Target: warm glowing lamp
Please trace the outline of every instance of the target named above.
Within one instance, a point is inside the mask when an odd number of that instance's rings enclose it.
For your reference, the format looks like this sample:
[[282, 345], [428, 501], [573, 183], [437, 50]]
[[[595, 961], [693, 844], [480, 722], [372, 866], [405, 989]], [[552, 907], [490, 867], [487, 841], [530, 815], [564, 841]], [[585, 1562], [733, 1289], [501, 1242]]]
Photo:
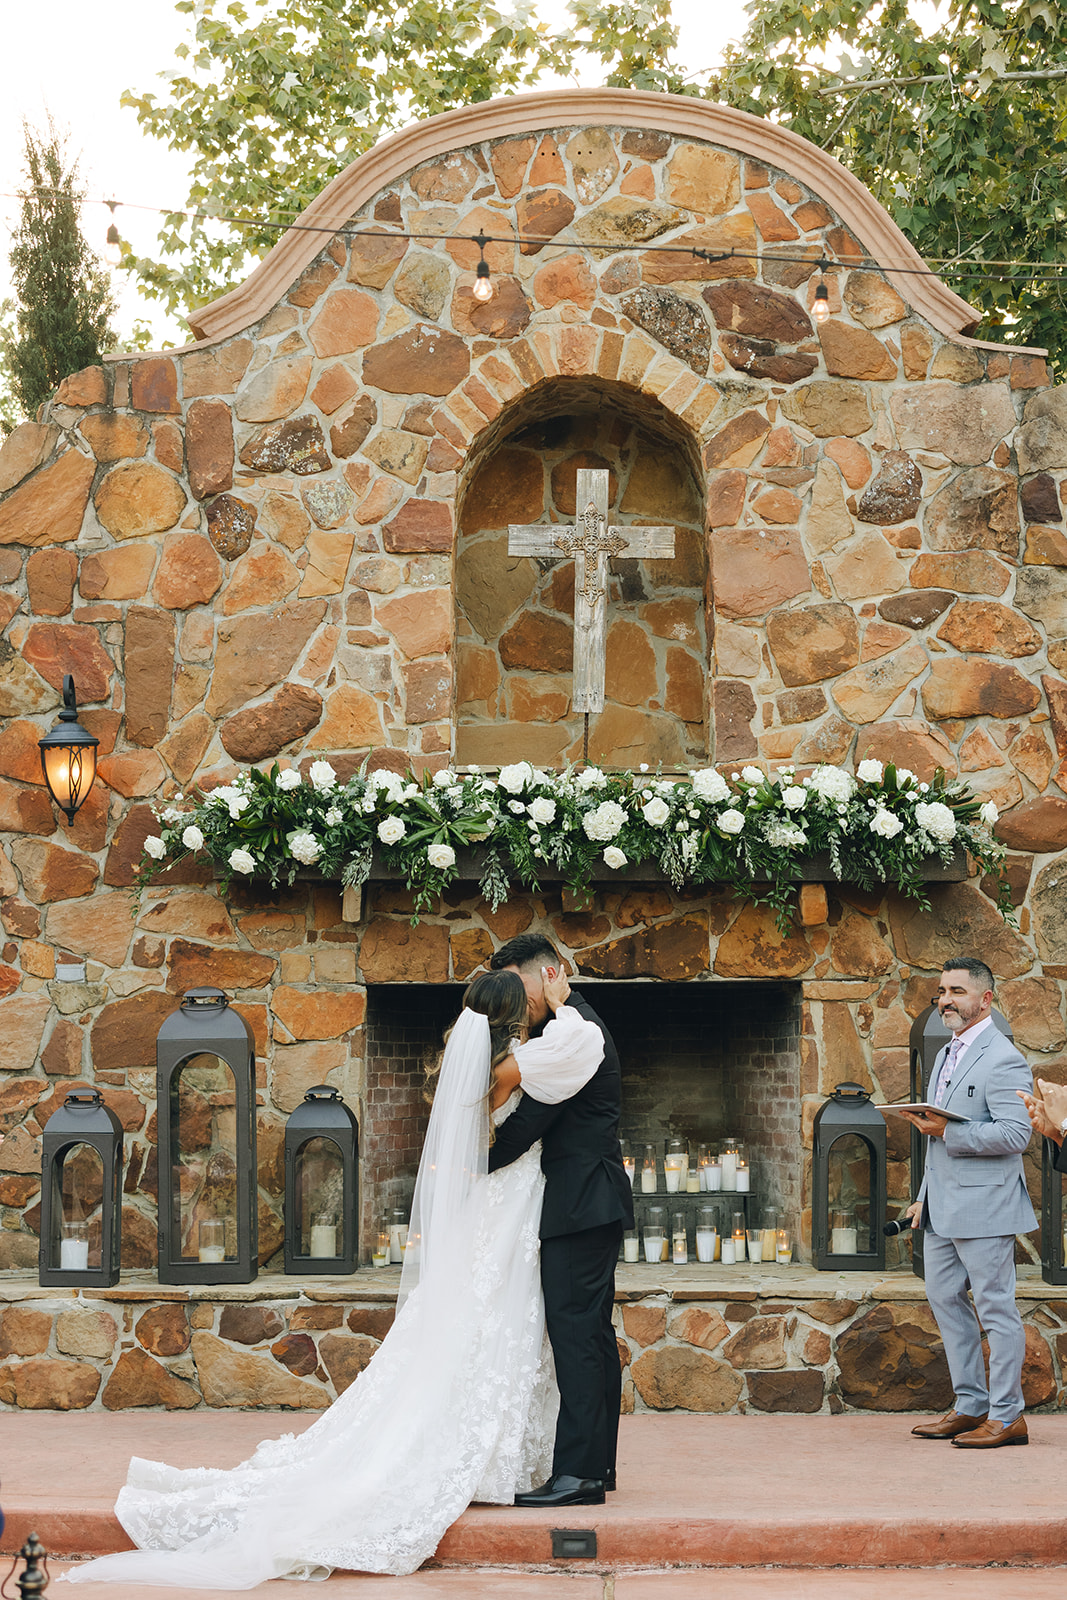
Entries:
[[39, 742], [44, 779], [53, 800], [65, 814], [69, 824], [90, 792], [96, 776], [96, 754], [99, 741], [80, 725], [77, 719], [77, 703], [73, 677], [68, 674], [63, 677], [63, 708], [57, 723]]

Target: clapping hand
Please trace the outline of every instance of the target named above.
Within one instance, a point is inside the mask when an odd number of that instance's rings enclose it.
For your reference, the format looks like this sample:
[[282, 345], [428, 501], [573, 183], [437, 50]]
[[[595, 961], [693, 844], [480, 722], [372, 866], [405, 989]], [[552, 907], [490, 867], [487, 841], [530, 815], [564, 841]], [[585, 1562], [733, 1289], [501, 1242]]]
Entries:
[[551, 969], [542, 967], [543, 989], [545, 1001], [553, 1015], [557, 1012], [558, 1008], [565, 1003], [571, 992], [567, 974], [561, 966], [553, 975]]
[[1034, 1130], [1041, 1136], [1050, 1138], [1059, 1144], [1063, 1142], [1064, 1135], [1061, 1131], [1061, 1124], [1067, 1116], [1067, 1087], [1037, 1079], [1035, 1092], [1031, 1095], [1021, 1090], [1017, 1092], [1025, 1107]]

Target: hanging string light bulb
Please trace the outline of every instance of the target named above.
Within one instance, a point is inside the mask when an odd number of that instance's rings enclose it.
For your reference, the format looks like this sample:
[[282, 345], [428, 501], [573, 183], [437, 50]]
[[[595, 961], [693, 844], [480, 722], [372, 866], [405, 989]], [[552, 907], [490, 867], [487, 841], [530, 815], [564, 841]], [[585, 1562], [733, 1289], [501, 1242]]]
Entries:
[[829, 319], [831, 311], [827, 284], [825, 280], [825, 271], [828, 263], [822, 258], [818, 264], [821, 277], [815, 291], [812, 312], [815, 322], [820, 325], [825, 323]]
[[493, 298], [494, 290], [490, 275], [490, 269], [485, 257], [485, 248], [489, 238], [481, 233], [472, 240], [479, 246], [480, 258], [477, 265], [475, 283], [472, 290], [473, 297], [480, 303], [487, 303]]
[[118, 202], [112, 200], [106, 202], [111, 214], [111, 220], [106, 235], [104, 258], [109, 266], [118, 267], [122, 261], [122, 247], [120, 235], [114, 217]]

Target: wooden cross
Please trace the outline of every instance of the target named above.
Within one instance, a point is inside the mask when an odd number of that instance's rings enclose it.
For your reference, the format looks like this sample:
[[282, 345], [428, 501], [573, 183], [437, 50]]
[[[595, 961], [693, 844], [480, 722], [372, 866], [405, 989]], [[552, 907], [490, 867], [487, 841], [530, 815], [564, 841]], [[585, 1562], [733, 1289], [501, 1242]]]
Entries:
[[509, 525], [509, 553], [522, 556], [571, 558], [575, 563], [575, 600], [573, 709], [587, 714], [603, 710], [605, 683], [606, 608], [609, 557], [621, 555], [643, 558], [671, 558], [674, 554], [674, 527], [619, 527], [608, 525], [609, 474], [606, 470], [579, 469], [577, 473], [577, 516], [574, 528], [551, 524]]

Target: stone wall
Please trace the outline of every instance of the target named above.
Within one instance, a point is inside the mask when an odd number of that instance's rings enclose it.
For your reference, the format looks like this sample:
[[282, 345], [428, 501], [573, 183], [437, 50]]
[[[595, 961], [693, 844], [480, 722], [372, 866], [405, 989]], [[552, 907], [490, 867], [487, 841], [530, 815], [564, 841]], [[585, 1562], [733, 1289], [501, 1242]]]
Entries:
[[[803, 978], [802, 1127], [841, 1075], [896, 1094], [905, 1087], [907, 1032], [945, 952], [966, 945], [988, 956], [1021, 1047], [1045, 1069], [1065, 1044], [1067, 775], [1067, 403], [1039, 357], [968, 343], [966, 307], [929, 280], [892, 273], [909, 249], [874, 203], [803, 140], [703, 103], [600, 91], [506, 100], [412, 130], [355, 165], [312, 210], [325, 232], [285, 240], [244, 289], [196, 315], [208, 337], [183, 351], [124, 358], [76, 375], [0, 450], [0, 1125], [0, 1268], [35, 1264], [37, 1135], [68, 1087], [95, 1081], [128, 1131], [126, 1248], [131, 1266], [154, 1259], [153, 1050], [158, 1026], [186, 987], [210, 981], [231, 992], [254, 1028], [260, 1077], [261, 1231], [268, 1256], [279, 1242], [279, 1144], [284, 1118], [310, 1083], [334, 1082], [366, 1123], [364, 1018], [369, 984], [463, 980], [512, 931], [544, 925], [590, 980]], [[593, 738], [604, 761], [708, 754], [723, 765], [896, 757], [927, 778], [938, 764], [998, 801], [1018, 911], [1018, 932], [1000, 922], [978, 881], [934, 886], [932, 916], [878, 894], [812, 892], [787, 938], [755, 907], [625, 885], [579, 911], [552, 891], [490, 912], [462, 886], [415, 930], [402, 894], [382, 889], [364, 925], [344, 922], [336, 887], [235, 888], [223, 904], [204, 867], [181, 866], [135, 909], [129, 893], [156, 801], [250, 761], [330, 759], [343, 775], [361, 763], [442, 767], [474, 736], [517, 756], [534, 724], [549, 755], [574, 747], [563, 682], [568, 622], [565, 567], [515, 573], [500, 534], [511, 513], [567, 515], [567, 473], [584, 451], [616, 471], [621, 520], [678, 521], [679, 561], [621, 564], [613, 580], [610, 708]], [[37, 749], [69, 670], [101, 754], [98, 784], [72, 826], [57, 820], [42, 787]], [[506, 237], [486, 247], [497, 293], [486, 307], [471, 299], [478, 248], [463, 237], [480, 231]], [[818, 328], [809, 315], [825, 255], [832, 317]], [[86, 962], [84, 982], [56, 979], [57, 956]], [[904, 1147], [894, 1146], [893, 1196], [905, 1193]]]
[[[147, 1283], [65, 1297], [53, 1291], [0, 1286], [0, 1398], [1, 1409], [99, 1410], [225, 1408], [321, 1411], [362, 1372], [393, 1321], [398, 1272], [383, 1272], [370, 1284], [284, 1281], [245, 1289], [169, 1291]], [[878, 1280], [865, 1276], [825, 1282], [786, 1270], [758, 1281], [731, 1269], [620, 1269], [615, 1320], [623, 1378], [623, 1412], [675, 1410], [702, 1413], [892, 1411], [944, 1410], [952, 1396], [944, 1352], [918, 1279]], [[1022, 1384], [1028, 1408], [1060, 1409], [1067, 1398], [1067, 1313], [1062, 1292], [1023, 1278], [1019, 1299], [1027, 1335]]]

